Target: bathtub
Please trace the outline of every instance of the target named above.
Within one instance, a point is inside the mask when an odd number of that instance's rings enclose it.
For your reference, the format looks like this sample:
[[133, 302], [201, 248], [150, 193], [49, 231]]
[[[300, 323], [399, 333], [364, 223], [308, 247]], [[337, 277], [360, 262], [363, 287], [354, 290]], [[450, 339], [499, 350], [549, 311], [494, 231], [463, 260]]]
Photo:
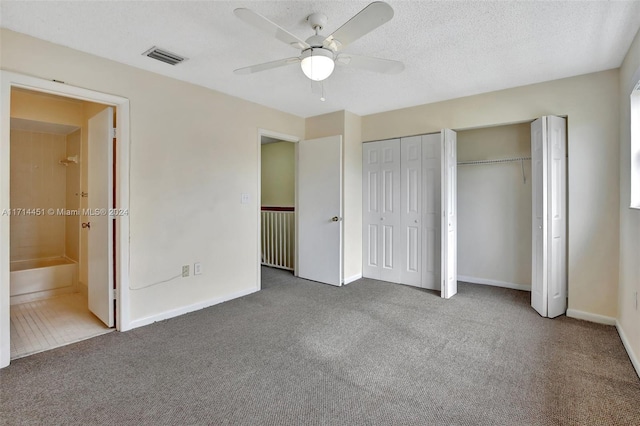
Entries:
[[47, 297], [59, 294], [68, 293], [77, 291], [78, 277], [78, 265], [76, 262], [64, 257], [18, 261], [14, 261], [10, 262], [10, 289], [11, 303], [15, 304]]

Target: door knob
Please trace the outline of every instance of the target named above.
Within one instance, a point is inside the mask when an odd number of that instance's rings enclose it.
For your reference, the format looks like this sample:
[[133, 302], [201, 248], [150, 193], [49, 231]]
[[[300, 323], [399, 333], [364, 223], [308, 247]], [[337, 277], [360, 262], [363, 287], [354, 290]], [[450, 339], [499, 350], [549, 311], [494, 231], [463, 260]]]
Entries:
[[384, 221], [384, 217], [383, 217], [379, 219], [382, 221]]
[[336, 222], [340, 221], [342, 219], [337, 216], [334, 216], [331, 220], [331, 221]]
[[86, 228], [90, 229], [90, 222], [86, 222], [88, 223], [82, 223], [82, 228]]
[[419, 219], [418, 221], [417, 219], [413, 222], [418, 223], [419, 223]]

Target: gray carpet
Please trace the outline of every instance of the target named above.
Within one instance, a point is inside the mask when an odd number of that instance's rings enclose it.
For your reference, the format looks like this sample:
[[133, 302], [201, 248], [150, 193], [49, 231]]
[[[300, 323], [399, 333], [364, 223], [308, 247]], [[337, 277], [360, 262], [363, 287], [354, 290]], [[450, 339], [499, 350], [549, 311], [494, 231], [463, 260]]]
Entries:
[[124, 333], [110, 333], [93, 339], [17, 360], [0, 372], [0, 421], [4, 424], [326, 424], [519, 425], [640, 425], [640, 384], [614, 328], [562, 317], [554, 320], [540, 318], [529, 306], [529, 293], [460, 283], [458, 296], [445, 302], [434, 292], [365, 279], [338, 288], [296, 279], [288, 272], [264, 268], [263, 291], [228, 303]]

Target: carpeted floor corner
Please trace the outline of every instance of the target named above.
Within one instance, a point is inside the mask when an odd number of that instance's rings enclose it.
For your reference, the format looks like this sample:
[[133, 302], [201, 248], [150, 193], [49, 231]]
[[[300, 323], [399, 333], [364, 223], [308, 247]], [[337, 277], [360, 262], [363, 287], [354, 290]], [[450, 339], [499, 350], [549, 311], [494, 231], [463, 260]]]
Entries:
[[0, 372], [0, 424], [145, 424], [372, 425], [376, 424], [461, 425], [640, 425], [640, 384], [614, 327], [562, 317], [552, 320], [539, 317], [529, 306], [529, 293], [506, 289], [460, 283], [457, 297], [442, 301], [439, 294], [411, 287], [364, 279], [340, 288], [299, 280], [286, 271], [263, 268], [263, 291], [190, 314], [123, 333], [112, 333], [15, 361]]

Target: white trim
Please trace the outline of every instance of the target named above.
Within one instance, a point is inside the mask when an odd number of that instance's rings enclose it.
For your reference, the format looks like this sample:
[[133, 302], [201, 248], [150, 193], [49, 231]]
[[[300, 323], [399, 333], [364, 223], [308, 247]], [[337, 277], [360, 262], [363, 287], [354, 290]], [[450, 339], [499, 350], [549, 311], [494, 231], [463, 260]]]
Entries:
[[[116, 107], [117, 133], [118, 145], [116, 163], [116, 190], [117, 196], [116, 205], [121, 209], [129, 209], [130, 121], [129, 99], [122, 97], [12, 72], [0, 70], [0, 211], [10, 207], [9, 185], [10, 165], [10, 108], [11, 88], [15, 87], [98, 103]], [[9, 261], [10, 257], [9, 224], [9, 216], [0, 216], [0, 369], [10, 364], [10, 294]], [[116, 252], [118, 257], [116, 275], [117, 291], [116, 330], [124, 331], [131, 328], [129, 317], [130, 310], [129, 287], [130, 250], [129, 243], [129, 216], [118, 216], [117, 221]]]
[[200, 302], [190, 305], [170, 310], [161, 313], [131, 321], [130, 325], [132, 329], [148, 325], [160, 321], [180, 316], [192, 312], [213, 306], [222, 303], [241, 297], [257, 292], [260, 290], [255, 287], [232, 293], [228, 295], [215, 298]]
[[587, 312], [573, 309], [568, 309], [566, 312], [566, 316], [569, 317], [596, 323], [608, 325], [616, 325], [616, 318], [601, 315]]
[[531, 291], [531, 286], [529, 285], [506, 282], [497, 280], [480, 278], [461, 275], [457, 276], [458, 281], [466, 282], [474, 284], [477, 284], [493, 286], [525, 291]]
[[[302, 139], [298, 137], [261, 128], [258, 128], [257, 141], [258, 152], [257, 157], [257, 194], [256, 198], [257, 210], [257, 256], [256, 260], [257, 266], [257, 281], [256, 286], [257, 290], [261, 290], [261, 268], [262, 264], [261, 253], [262, 248], [261, 235], [261, 182], [261, 165], [262, 137], [264, 136], [288, 142], [297, 143]], [[298, 245], [297, 237], [298, 233], [297, 220], [298, 215], [294, 214], [294, 227], [296, 236], [294, 256], [294, 268], [293, 270], [294, 276], [297, 276], [298, 249]], [[298, 178], [297, 173], [297, 166], [296, 167], [294, 195], [294, 208], [297, 213], [298, 207], [297, 202], [298, 198], [297, 185]], [[296, 144], [295, 161], [297, 165], [297, 145]]]
[[350, 276], [344, 279], [344, 283], [342, 284], [346, 285], [358, 280], [362, 278], [363, 277], [362, 273], [361, 273]]
[[635, 370], [637, 375], [640, 377], [640, 359], [636, 355], [633, 350], [630, 343], [623, 330], [621, 325], [617, 319], [615, 325], [621, 340], [626, 351]]

